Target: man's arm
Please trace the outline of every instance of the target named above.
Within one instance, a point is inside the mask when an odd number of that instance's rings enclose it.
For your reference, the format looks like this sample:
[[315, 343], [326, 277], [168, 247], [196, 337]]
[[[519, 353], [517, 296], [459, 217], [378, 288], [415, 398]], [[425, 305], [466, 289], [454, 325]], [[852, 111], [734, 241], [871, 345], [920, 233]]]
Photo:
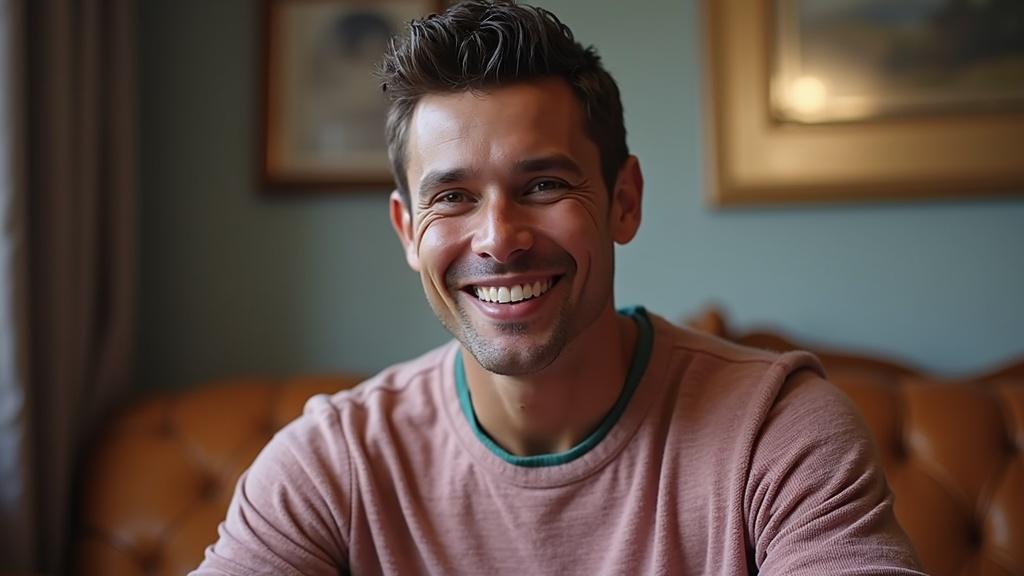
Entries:
[[312, 417], [308, 414], [285, 428], [274, 437], [239, 480], [225, 520], [218, 529], [219, 541], [207, 548], [205, 559], [191, 576], [244, 576], [260, 574], [275, 574], [300, 576], [331, 575], [347, 572], [347, 548], [350, 480], [348, 454], [336, 415], [321, 411]]
[[892, 498], [868, 431], [858, 413], [843, 394], [812, 372], [804, 370], [789, 376], [754, 446], [745, 500], [748, 536], [754, 549], [756, 563], [762, 575], [839, 575], [921, 575], [912, 546], [893, 516]]

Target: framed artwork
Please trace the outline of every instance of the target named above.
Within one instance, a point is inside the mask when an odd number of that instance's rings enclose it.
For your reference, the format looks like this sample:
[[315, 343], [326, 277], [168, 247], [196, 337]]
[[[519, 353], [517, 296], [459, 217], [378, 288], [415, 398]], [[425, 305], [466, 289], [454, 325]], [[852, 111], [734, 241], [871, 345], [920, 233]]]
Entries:
[[1024, 193], [1024, 2], [1015, 0], [706, 0], [703, 5], [707, 27], [709, 133], [711, 141], [710, 200], [720, 206], [803, 201], [815, 202], [904, 199]]
[[309, 188], [335, 189], [388, 187], [392, 185], [385, 144], [384, 128], [387, 102], [374, 73], [389, 40], [409, 22], [442, 9], [438, 0], [265, 0], [265, 13], [263, 97], [262, 173], [265, 185], [270, 189]]

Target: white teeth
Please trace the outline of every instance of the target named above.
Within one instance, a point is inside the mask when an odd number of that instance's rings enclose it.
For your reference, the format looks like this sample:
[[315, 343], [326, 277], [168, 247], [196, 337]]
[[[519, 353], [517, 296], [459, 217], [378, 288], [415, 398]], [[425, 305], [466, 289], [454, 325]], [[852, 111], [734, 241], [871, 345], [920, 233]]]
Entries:
[[537, 281], [531, 284], [521, 284], [509, 286], [489, 287], [475, 286], [474, 291], [479, 299], [486, 302], [507, 303], [517, 302], [540, 296], [550, 289], [553, 280], [549, 279], [544, 281]]

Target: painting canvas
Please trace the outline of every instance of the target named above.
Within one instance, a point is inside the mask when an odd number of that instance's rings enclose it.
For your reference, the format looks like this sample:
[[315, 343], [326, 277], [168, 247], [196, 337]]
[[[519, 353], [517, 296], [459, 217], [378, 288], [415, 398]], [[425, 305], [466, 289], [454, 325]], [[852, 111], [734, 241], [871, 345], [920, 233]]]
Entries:
[[267, 68], [265, 92], [264, 172], [270, 185], [388, 185], [390, 181], [384, 135], [387, 102], [374, 72], [391, 37], [402, 29], [407, 22], [434, 11], [438, 3], [419, 0], [270, 0], [267, 5]]
[[775, 27], [774, 66], [771, 86], [773, 113], [776, 119], [812, 123], [953, 112], [1018, 109], [1024, 108], [1024, 3], [1020, 0], [776, 0], [774, 14]]

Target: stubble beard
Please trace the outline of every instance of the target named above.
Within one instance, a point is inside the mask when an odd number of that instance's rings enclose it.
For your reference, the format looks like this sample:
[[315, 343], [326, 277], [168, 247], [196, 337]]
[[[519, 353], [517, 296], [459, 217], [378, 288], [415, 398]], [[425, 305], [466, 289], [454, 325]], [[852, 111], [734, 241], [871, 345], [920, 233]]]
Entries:
[[529, 337], [530, 328], [527, 323], [511, 322], [497, 324], [496, 328], [504, 337], [485, 337], [480, 335], [463, 306], [458, 307], [459, 325], [458, 330], [453, 330], [451, 326], [446, 327], [483, 368], [490, 372], [506, 376], [520, 376], [537, 373], [552, 364], [559, 356], [569, 340], [569, 327], [572, 307], [567, 297], [561, 304], [555, 323], [546, 339], [539, 343], [521, 343], [516, 341], [516, 336]]

